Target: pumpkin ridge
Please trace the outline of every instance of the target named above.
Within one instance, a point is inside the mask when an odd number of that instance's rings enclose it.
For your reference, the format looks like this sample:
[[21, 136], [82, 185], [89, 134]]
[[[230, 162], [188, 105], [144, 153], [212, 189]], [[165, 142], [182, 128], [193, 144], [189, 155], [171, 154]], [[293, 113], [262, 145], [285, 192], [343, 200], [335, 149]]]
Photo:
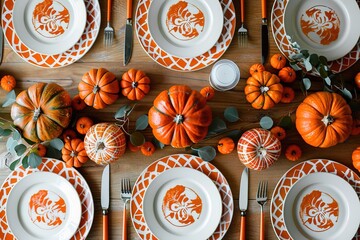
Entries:
[[114, 81], [118, 81], [115, 76], [115, 75], [109, 72], [105, 73], [102, 77], [103, 77], [108, 73], [114, 76], [113, 80], [108, 82], [104, 82], [106, 83], [100, 86], [101, 81], [102, 83], [101, 78], [99, 81], [97, 85], [101, 88], [114, 82]]
[[[29, 93], [28, 95], [28, 91], [24, 91], [24, 95], [25, 93], [27, 98], [28, 98], [28, 100], [29, 98], [32, 105], [31, 107], [33, 108], [28, 108], [28, 106], [23, 106], [25, 105], [19, 104], [17, 101], [14, 103], [20, 106], [30, 110], [33, 110], [37, 107], [33, 105], [35, 104], [34, 103], [31, 99]], [[16, 100], [18, 98], [17, 96]], [[21, 93], [18, 95], [19, 96]]]
[[[306, 102], [302, 102], [299, 106], [300, 108], [301, 104], [304, 104], [310, 107], [316, 111], [319, 115], [324, 116], [324, 114], [322, 113], [316, 108], [312, 105]], [[307, 119], [306, 117], [305, 119]]]

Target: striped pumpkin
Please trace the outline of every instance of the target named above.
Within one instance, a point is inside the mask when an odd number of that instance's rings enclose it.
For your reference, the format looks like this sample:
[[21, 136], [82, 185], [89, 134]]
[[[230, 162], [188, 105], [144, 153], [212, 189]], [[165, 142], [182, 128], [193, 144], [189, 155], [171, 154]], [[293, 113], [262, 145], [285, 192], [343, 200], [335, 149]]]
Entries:
[[98, 123], [100, 124], [93, 125], [88, 131], [85, 137], [84, 142], [86, 152], [89, 158], [96, 163], [102, 165], [111, 163], [119, 159], [124, 153], [126, 149], [126, 139], [124, 133], [120, 127], [114, 124], [108, 123]]
[[238, 152], [238, 156], [241, 162], [247, 167], [254, 170], [262, 170], [267, 168], [273, 164], [277, 160], [281, 153], [281, 144], [279, 140], [269, 131], [264, 129], [259, 128], [255, 128], [245, 132], [241, 137], [238, 142], [238, 146], [237, 148]]

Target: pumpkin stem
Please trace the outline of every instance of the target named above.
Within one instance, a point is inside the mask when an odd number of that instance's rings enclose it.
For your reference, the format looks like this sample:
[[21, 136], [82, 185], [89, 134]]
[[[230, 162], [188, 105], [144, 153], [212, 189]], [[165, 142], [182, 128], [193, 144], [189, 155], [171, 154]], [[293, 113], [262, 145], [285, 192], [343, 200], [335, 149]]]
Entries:
[[335, 120], [334, 117], [333, 117], [330, 115], [326, 116], [324, 116], [324, 118], [322, 120], [323, 123], [327, 126], [331, 125]]
[[269, 89], [269, 87], [267, 86], [260, 86], [260, 90], [262, 94], [268, 91]]
[[105, 146], [104, 142], [100, 142], [98, 143], [97, 143], [96, 147], [96, 151], [101, 150], [102, 150], [106, 147]]
[[178, 114], [177, 114], [174, 120], [175, 123], [178, 124], [182, 123], [184, 119], [182, 115]]
[[93, 89], [93, 94], [96, 94], [100, 89], [101, 88], [97, 85], [95, 85]]
[[258, 150], [258, 155], [259, 153], [260, 157], [262, 157], [266, 156], [267, 152], [267, 150], [262, 146], [260, 146]]
[[36, 109], [35, 108], [33, 119], [33, 121], [37, 121], [41, 113], [41, 111], [40, 107]]
[[77, 156], [77, 152], [73, 150], [70, 154], [71, 157], [76, 157]]
[[137, 88], [138, 84], [138, 82], [132, 82], [132, 88]]

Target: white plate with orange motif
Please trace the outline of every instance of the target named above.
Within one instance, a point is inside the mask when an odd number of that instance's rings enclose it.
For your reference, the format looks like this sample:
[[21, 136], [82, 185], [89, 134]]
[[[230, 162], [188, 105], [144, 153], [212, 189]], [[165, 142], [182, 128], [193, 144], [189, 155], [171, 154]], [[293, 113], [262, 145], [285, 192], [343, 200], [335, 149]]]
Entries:
[[338, 59], [349, 53], [359, 40], [360, 32], [358, 25], [360, 22], [360, 11], [358, 5], [355, 0], [299, 0], [289, 0], [285, 9], [284, 20], [286, 34], [290, 36], [292, 40], [298, 43], [302, 49], [310, 50], [309, 52], [324, 56], [330, 61]]
[[163, 50], [169, 54], [179, 57], [192, 58], [200, 55], [206, 52], [215, 45], [221, 34], [223, 26], [223, 12], [219, 0], [170, 0], [166, 1], [160, 0], [152, 0], [148, 12], [148, 24], [150, 33], [157, 45]]
[[308, 239], [319, 240], [325, 239], [330, 240], [342, 239], [343, 240], [349, 240], [353, 238], [359, 227], [360, 221], [360, 206], [359, 197], [351, 185], [339, 176], [329, 173], [320, 172], [310, 174], [302, 178], [293, 185], [286, 197], [284, 203], [284, 222], [289, 233], [293, 239], [300, 240], [304, 240]]
[[151, 182], [146, 191], [143, 201], [144, 218], [149, 228], [158, 239], [164, 239], [181, 240], [185, 239], [190, 240], [208, 239], [213, 233], [219, 224], [222, 212], [222, 203], [219, 191], [211, 179], [201, 172], [190, 168], [182, 167], [170, 169], [162, 173]]
[[62, 53], [74, 46], [83, 34], [86, 22], [86, 9], [84, 0], [16, 0], [15, 3], [13, 13], [13, 19], [14, 29], [19, 38], [27, 47], [39, 53], [52, 55]]
[[6, 209], [6, 215], [9, 226], [13, 234], [17, 239], [36, 240], [44, 240], [53, 239], [63, 240], [70, 239], [78, 229], [81, 218], [82, 209], [79, 197], [74, 187], [64, 178], [54, 173], [46, 172], [35, 172], [21, 179], [12, 189], [7, 200]]

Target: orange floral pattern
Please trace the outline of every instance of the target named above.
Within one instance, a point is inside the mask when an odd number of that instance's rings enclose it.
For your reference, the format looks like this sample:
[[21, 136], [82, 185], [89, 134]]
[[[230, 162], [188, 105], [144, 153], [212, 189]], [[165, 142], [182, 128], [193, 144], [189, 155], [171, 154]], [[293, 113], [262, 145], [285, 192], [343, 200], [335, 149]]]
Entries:
[[304, 34], [312, 41], [316, 43], [319, 43], [323, 45], [328, 45], [337, 39], [340, 31], [340, 21], [335, 11], [325, 6], [314, 6], [306, 11], [301, 17], [300, 24], [301, 22], [301, 28]]
[[204, 27], [205, 19], [204, 15], [201, 10], [194, 5], [185, 1], [179, 1], [179, 2], [171, 6], [168, 11], [167, 15], [166, 24], [169, 31], [174, 37], [180, 40], [184, 40], [184, 41], [192, 39], [196, 37], [203, 31]]
[[339, 212], [339, 207], [337, 201], [328, 194], [318, 190], [314, 190], [303, 198], [300, 206], [300, 210], [299, 214], [303, 224], [309, 229], [315, 232], [322, 232], [327, 230], [333, 227], [338, 220]]
[[200, 218], [200, 216], [202, 209], [202, 202], [201, 198], [197, 195], [195, 191], [189, 188], [182, 185], [177, 185], [174, 187], [169, 189], [166, 193], [163, 199], [162, 209], [164, 216], [167, 220], [169, 222], [173, 225], [178, 227], [182, 227], [190, 225]]
[[40, 190], [31, 196], [29, 203], [29, 215], [32, 221], [40, 228], [45, 230], [49, 230], [57, 227], [61, 225], [65, 218], [66, 214], [66, 205], [64, 199], [52, 192], [45, 190]]
[[68, 9], [59, 2], [55, 0], [44, 0], [44, 1], [36, 5], [35, 10], [34, 8], [32, 20], [34, 28], [38, 33], [47, 38], [53, 38], [62, 35], [69, 26], [70, 19], [70, 15]]

